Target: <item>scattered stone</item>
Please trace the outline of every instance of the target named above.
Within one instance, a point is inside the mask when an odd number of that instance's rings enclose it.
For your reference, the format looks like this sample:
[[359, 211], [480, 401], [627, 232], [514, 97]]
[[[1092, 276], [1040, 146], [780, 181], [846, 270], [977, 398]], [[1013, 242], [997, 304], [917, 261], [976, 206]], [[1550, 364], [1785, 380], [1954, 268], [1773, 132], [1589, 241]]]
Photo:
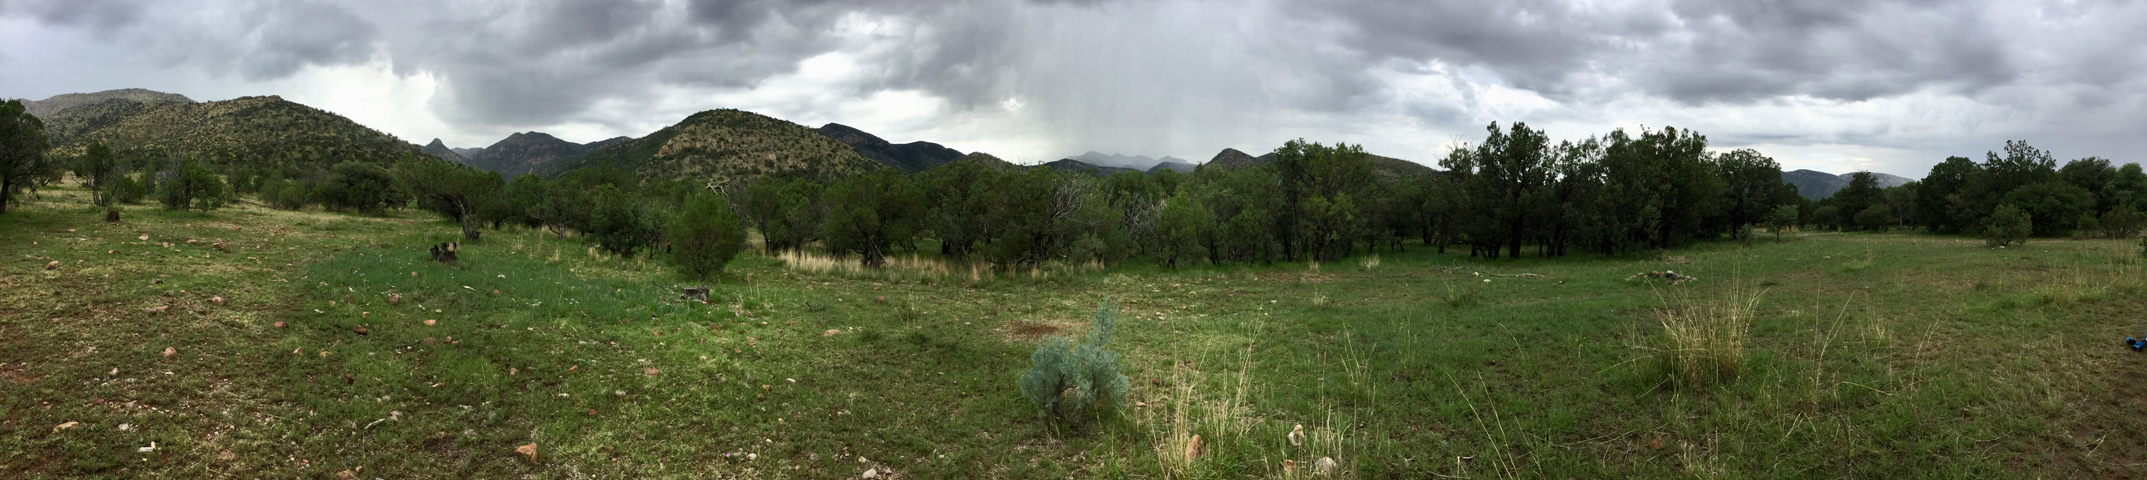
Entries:
[[164, 282], [162, 278], [157, 278], [159, 279], [154, 279], [152, 280], [152, 284], [161, 284]]
[[435, 319], [428, 319], [423, 322], [426, 326], [433, 326], [437, 323]]
[[880, 477], [880, 474], [873, 468], [869, 468], [861, 474], [861, 478], [866, 479], [876, 479]]
[[53, 430], [56, 432], [62, 430], [73, 428], [79, 425], [80, 422], [70, 421], [57, 425]]
[[144, 241], [149, 240], [150, 236], [146, 235], [139, 235], [138, 240]]
[[538, 457], [538, 448], [536, 444], [532, 443], [515, 448], [516, 453], [525, 457], [533, 464], [537, 463]]
[[222, 297], [218, 296], [212, 296], [211, 301], [212, 303], [220, 305], [225, 303], [225, 301]]
[[829, 329], [824, 332], [822, 336], [831, 336], [839, 334], [841, 330], [833, 329]]
[[286, 322], [280, 321], [273, 323], [274, 328], [283, 328], [286, 326]]
[[660, 372], [658, 368], [649, 367], [644, 369], [644, 374], [650, 376], [657, 376]]
[[1289, 443], [1293, 446], [1302, 446], [1302, 443], [1305, 437], [1304, 429], [1302, 425], [1298, 423], [1294, 428], [1287, 436]]
[[388, 303], [397, 303], [402, 297], [398, 294], [392, 293], [388, 295]]
[[352, 374], [344, 374], [341, 378], [345, 380], [347, 384], [353, 384], [355, 380], [355, 376]]
[[162, 351], [162, 355], [168, 358], [174, 356], [177, 352], [174, 347], [168, 347]]
[[340, 480], [357, 480], [358, 477], [355, 471], [346, 469], [337, 473], [337, 478]]
[[354, 332], [360, 335], [369, 335], [369, 330], [365, 327], [361, 325], [353, 328]]
[[46, 270], [53, 270], [57, 268], [60, 262], [56, 261], [51, 261], [46, 264], [45, 267]]
[[1314, 463], [1314, 474], [1323, 477], [1333, 477], [1338, 471], [1338, 463], [1330, 457], [1322, 457]]
[[874, 299], [878, 303], [886, 303], [886, 300], [884, 296], [879, 296]]

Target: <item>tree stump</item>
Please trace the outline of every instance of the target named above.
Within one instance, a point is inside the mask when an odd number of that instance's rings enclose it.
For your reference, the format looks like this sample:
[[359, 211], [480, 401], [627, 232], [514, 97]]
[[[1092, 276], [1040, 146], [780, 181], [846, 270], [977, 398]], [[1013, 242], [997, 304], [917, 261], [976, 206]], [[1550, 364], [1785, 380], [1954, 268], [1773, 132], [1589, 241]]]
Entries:
[[711, 290], [706, 286], [697, 286], [693, 287], [684, 288], [681, 297], [684, 300], [699, 301], [705, 304], [709, 302], [708, 297]]
[[448, 242], [436, 245], [430, 248], [431, 260], [438, 263], [454, 263], [459, 261], [456, 254], [456, 243]]
[[118, 210], [115, 209], [106, 211], [105, 220], [109, 223], [116, 223], [120, 222], [120, 214]]

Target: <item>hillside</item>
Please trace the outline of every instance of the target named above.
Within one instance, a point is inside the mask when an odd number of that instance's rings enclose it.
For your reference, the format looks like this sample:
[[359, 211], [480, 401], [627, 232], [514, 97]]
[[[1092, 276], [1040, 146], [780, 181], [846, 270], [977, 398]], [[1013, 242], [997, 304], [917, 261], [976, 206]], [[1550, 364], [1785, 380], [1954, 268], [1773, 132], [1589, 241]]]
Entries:
[[1089, 151], [1078, 155], [1065, 158], [1100, 167], [1113, 167], [1144, 171], [1153, 171], [1158, 164], [1173, 163], [1190, 165], [1192, 161], [1168, 156], [1157, 158], [1137, 155], [1133, 156], [1114, 154], [1105, 154], [1093, 151]]
[[921, 172], [963, 157], [962, 152], [931, 142], [920, 141], [903, 144], [894, 144], [871, 134], [855, 128], [835, 123], [830, 123], [815, 130], [819, 133], [850, 146], [866, 158], [908, 173]]
[[1088, 173], [1100, 176], [1107, 176], [1122, 172], [1142, 172], [1131, 168], [1094, 165], [1072, 159], [1063, 159], [1038, 165], [1030, 168], [1046, 168], [1059, 171]]
[[[1847, 186], [1853, 174], [1834, 174], [1805, 169], [1782, 172], [1783, 181], [1797, 186], [1799, 194], [1807, 198], [1816, 200], [1825, 198]], [[1914, 180], [1894, 175], [1872, 172], [1880, 188], [1888, 188], [1905, 184]]]
[[121, 89], [89, 93], [78, 93], [57, 95], [44, 100], [23, 102], [27, 111], [33, 115], [46, 119], [66, 110], [81, 106], [119, 100], [142, 104], [177, 103], [188, 104], [196, 102], [183, 95], [160, 92], [143, 89]]
[[967, 162], [978, 163], [1001, 172], [1020, 170], [1022, 167], [998, 158], [995, 156], [982, 152], [974, 152], [953, 160], [959, 162]]
[[[1376, 172], [1383, 175], [1398, 177], [1408, 177], [1438, 173], [1436, 169], [1413, 162], [1374, 154], [1370, 156]], [[1234, 149], [1226, 148], [1211, 159], [1208, 165], [1231, 169], [1247, 166], [1268, 164], [1274, 162], [1274, 153], [1254, 157]]]
[[436, 138], [430, 143], [420, 148], [422, 152], [452, 163], [463, 164], [468, 164], [467, 159], [452, 149], [446, 146], [442, 140]]
[[1176, 171], [1182, 173], [1191, 173], [1198, 167], [1190, 163], [1175, 161], [1167, 161], [1165, 162], [1160, 162], [1148, 169], [1146, 172], [1152, 174], [1165, 169]]
[[585, 144], [569, 142], [541, 132], [517, 132], [503, 139], [469, 157], [469, 165], [480, 169], [497, 172], [509, 178], [531, 173], [546, 172], [557, 166], [572, 162], [597, 151], [630, 139], [624, 136]]
[[[66, 138], [54, 148], [57, 155], [79, 154], [90, 142], [103, 141], [122, 157], [188, 154], [215, 164], [245, 163], [257, 167], [324, 168], [347, 160], [386, 164], [405, 154], [420, 154], [420, 147], [354, 122], [342, 116], [272, 96], [262, 96], [201, 103], [166, 103], [144, 104], [137, 108], [105, 103], [114, 109], [108, 124]], [[121, 117], [120, 111], [134, 109]]]
[[739, 178], [766, 175], [799, 175], [825, 179], [841, 178], [886, 167], [859, 154], [856, 149], [807, 127], [749, 112], [731, 109], [699, 112], [676, 124], [641, 138], [624, 141], [575, 161], [564, 163], [538, 173], [554, 176], [576, 168], [605, 165], [631, 172], [642, 178], [707, 177]]

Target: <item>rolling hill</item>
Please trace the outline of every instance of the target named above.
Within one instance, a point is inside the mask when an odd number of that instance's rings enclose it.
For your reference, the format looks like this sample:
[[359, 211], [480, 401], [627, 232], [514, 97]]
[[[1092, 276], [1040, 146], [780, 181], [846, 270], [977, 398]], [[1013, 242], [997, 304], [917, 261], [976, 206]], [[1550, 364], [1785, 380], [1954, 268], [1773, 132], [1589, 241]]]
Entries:
[[259, 168], [324, 168], [347, 160], [387, 164], [404, 155], [421, 155], [420, 147], [334, 114], [270, 95], [200, 103], [142, 103], [137, 106], [106, 101], [60, 111], [55, 118], [67, 118], [77, 109], [98, 109], [96, 126], [68, 134], [55, 145], [55, 155], [78, 155], [90, 142], [103, 141], [122, 157], [188, 155], [217, 164], [244, 164]]
[[786, 121], [740, 110], [722, 109], [701, 112], [642, 138], [627, 140], [573, 161], [563, 163], [537, 173], [553, 176], [575, 169], [596, 166], [611, 166], [630, 172], [644, 179], [685, 177], [708, 178], [740, 178], [767, 175], [802, 176], [824, 179], [842, 178], [887, 167], [862, 155], [854, 148], [810, 128]]
[[630, 137], [620, 137], [584, 144], [573, 143], [541, 132], [517, 132], [468, 157], [468, 164], [476, 168], [500, 173], [503, 177], [512, 178], [521, 175], [548, 171], [555, 166], [572, 162], [597, 151], [627, 141]]
[[422, 152], [452, 163], [463, 164], [467, 164], [467, 159], [452, 149], [446, 146], [442, 140], [436, 138], [430, 143], [420, 148]]
[[119, 100], [140, 104], [178, 103], [185, 104], [197, 103], [183, 95], [153, 91], [144, 89], [121, 89], [89, 93], [78, 93], [57, 95], [40, 101], [23, 101], [28, 112], [42, 119], [48, 119], [54, 115], [66, 110], [81, 106]]
[[963, 157], [962, 152], [931, 142], [919, 141], [903, 144], [894, 144], [869, 133], [842, 124], [830, 123], [815, 130], [820, 133], [852, 147], [865, 157], [885, 165], [910, 173], [921, 172]]
[[[1406, 177], [1438, 173], [1436, 169], [1413, 162], [1374, 154], [1370, 156], [1376, 172], [1383, 175], [1398, 177]], [[1247, 166], [1270, 164], [1275, 161], [1274, 153], [1254, 157], [1232, 148], [1226, 148], [1209, 161], [1207, 165], [1231, 169]]]
[[[1834, 174], [1805, 169], [1782, 172], [1783, 181], [1797, 186], [1799, 194], [1807, 198], [1815, 200], [1825, 198], [1847, 186], [1853, 174]], [[1872, 172], [1880, 188], [1888, 188], [1905, 184], [1913, 180], [1908, 178], [1882, 173]]]

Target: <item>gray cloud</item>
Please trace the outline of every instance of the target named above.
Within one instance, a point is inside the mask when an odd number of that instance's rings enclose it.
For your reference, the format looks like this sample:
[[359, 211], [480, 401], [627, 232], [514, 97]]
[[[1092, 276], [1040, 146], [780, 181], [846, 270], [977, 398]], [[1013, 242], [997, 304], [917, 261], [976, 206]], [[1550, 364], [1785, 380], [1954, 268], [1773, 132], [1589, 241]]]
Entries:
[[[386, 63], [402, 75], [425, 74], [438, 81], [430, 112], [460, 131], [497, 132], [572, 124], [609, 126], [618, 134], [646, 134], [647, 114], [732, 106], [695, 103], [697, 97], [809, 99], [772, 105], [795, 118], [827, 118], [829, 109], [891, 93], [924, 95], [939, 109], [881, 128], [953, 136], [955, 124], [984, 124], [962, 135], [1022, 138], [1041, 158], [1085, 149], [1203, 157], [1222, 147], [1254, 148], [1298, 136], [1350, 139], [1428, 159], [1437, 140], [1477, 137], [1484, 122], [1521, 120], [1591, 134], [1619, 126], [1678, 124], [1708, 132], [1719, 144], [1862, 145], [1869, 151], [1975, 153], [1985, 139], [2043, 135], [2081, 144], [2084, 156], [2147, 146], [2117, 134], [2147, 127], [2142, 79], [2147, 3], [2115, 1], [2037, 3], [1921, 0], [1649, 0], [1640, 2], [1307, 0], [1298, 1], [1142, 0], [649, 0], [508, 2], [416, 0], [258, 2], [254, 1], [0, 0], [0, 18], [92, 33], [160, 65], [255, 81], [286, 79], [310, 67]], [[805, 61], [832, 56], [839, 69], [806, 72]], [[785, 89], [802, 83], [821, 90], [803, 96]]]

